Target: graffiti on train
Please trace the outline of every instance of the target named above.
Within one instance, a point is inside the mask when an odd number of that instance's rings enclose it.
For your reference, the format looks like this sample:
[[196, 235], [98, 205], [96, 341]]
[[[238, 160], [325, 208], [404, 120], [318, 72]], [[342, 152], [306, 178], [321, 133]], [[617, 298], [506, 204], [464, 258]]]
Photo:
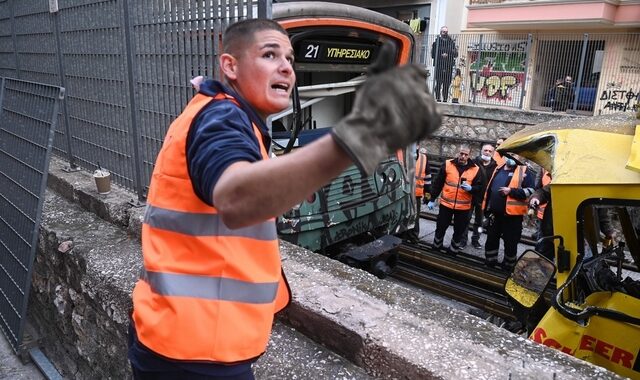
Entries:
[[626, 111], [637, 112], [640, 108], [640, 92], [634, 90], [630, 88], [629, 90], [624, 90], [610, 89], [601, 91], [600, 99], [602, 102], [602, 110], [617, 112], [628, 112]]

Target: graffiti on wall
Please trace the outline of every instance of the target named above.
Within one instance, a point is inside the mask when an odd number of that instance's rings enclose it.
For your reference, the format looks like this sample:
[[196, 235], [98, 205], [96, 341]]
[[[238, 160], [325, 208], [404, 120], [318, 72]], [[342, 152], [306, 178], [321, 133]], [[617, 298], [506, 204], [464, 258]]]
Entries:
[[525, 74], [526, 49], [527, 41], [504, 41], [502, 42], [489, 42], [481, 44], [469, 44], [468, 49], [469, 73], [472, 93], [475, 97], [476, 102], [481, 103], [487, 101], [493, 104], [497, 101], [511, 105], [517, 105], [522, 93]]
[[602, 101], [602, 111], [617, 112], [625, 112], [629, 111], [636, 112], [640, 109], [640, 93], [630, 88], [629, 90], [606, 89], [601, 92], [600, 100]]

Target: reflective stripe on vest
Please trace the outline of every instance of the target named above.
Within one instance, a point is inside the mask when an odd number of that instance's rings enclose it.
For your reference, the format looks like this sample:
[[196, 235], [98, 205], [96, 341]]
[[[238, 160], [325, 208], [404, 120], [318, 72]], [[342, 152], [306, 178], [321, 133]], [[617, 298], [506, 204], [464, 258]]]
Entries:
[[479, 171], [478, 166], [474, 165], [468, 168], [460, 175], [452, 159], [446, 161], [445, 168], [445, 179], [444, 184], [440, 198], [441, 198], [440, 203], [451, 209], [458, 210], [467, 210], [471, 209], [472, 201], [472, 194], [459, 188], [461, 179], [464, 178], [468, 184], [472, 183]]
[[[146, 347], [164, 357], [177, 360], [234, 363], [255, 359], [264, 352], [270, 335], [274, 314], [286, 306], [290, 300], [290, 293], [281, 269], [277, 232], [274, 219], [239, 229], [230, 229], [222, 221], [216, 209], [201, 201], [194, 192], [186, 162], [186, 145], [189, 129], [201, 110], [213, 101], [228, 100], [239, 106], [231, 96], [220, 94], [213, 98], [198, 93], [169, 128], [156, 162], [149, 189], [148, 204], [142, 228], [142, 243], [144, 262], [142, 274], [133, 291], [134, 312], [133, 317], [139, 341]], [[253, 124], [253, 132], [258, 142], [263, 159], [269, 159], [259, 128]]]
[[419, 153], [415, 168], [415, 197], [424, 197], [424, 189], [425, 181], [427, 180], [426, 175], [426, 169], [428, 160], [426, 154]]
[[259, 304], [273, 302], [276, 296], [278, 282], [266, 283], [253, 283], [220, 277], [208, 277], [183, 274], [178, 274], [155, 272], [148, 272], [143, 269], [140, 279], [147, 281], [156, 294], [165, 296], [182, 297], [188, 297], [212, 300], [219, 300]]
[[247, 227], [235, 229], [230, 229], [225, 225], [217, 214], [191, 213], [165, 209], [149, 205], [148, 204], [143, 221], [150, 226], [156, 228], [193, 236], [235, 236], [248, 237], [260, 240], [272, 240], [277, 239], [277, 232], [275, 224], [270, 221], [260, 223]]

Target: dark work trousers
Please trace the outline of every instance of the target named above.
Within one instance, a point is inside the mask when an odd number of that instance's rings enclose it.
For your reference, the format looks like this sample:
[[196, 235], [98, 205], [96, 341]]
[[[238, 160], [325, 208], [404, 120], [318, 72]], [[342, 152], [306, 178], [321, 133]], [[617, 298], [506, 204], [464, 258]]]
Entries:
[[452, 68], [447, 69], [438, 69], [436, 72], [436, 81], [435, 88], [434, 92], [437, 100], [443, 99], [441, 100], [447, 103], [448, 99], [449, 88], [452, 78]]
[[481, 203], [476, 203], [473, 210], [474, 216], [473, 230], [471, 239], [472, 243], [475, 242], [479, 242], [480, 234], [480, 229], [483, 224], [484, 215]]
[[420, 197], [415, 197], [416, 205], [416, 220], [415, 224], [413, 228], [407, 232], [407, 237], [409, 241], [414, 242], [418, 242], [419, 238], [420, 230], [420, 216], [422, 200], [424, 198]]
[[480, 234], [479, 229], [482, 225], [483, 219], [483, 215], [482, 204], [474, 203], [473, 206], [473, 210], [469, 214], [468, 222], [465, 228], [465, 232], [462, 237], [461, 242], [462, 246], [466, 246], [468, 239], [468, 226], [470, 225], [472, 216], [474, 218], [471, 242], [479, 242]]
[[497, 263], [500, 240], [502, 238], [504, 245], [504, 259], [503, 264], [511, 269], [515, 265], [517, 254], [517, 248], [522, 232], [523, 215], [514, 215], [494, 214], [494, 220], [487, 230], [487, 239], [485, 245], [485, 252], [486, 262], [490, 264]]
[[436, 228], [433, 245], [433, 249], [441, 249], [443, 246], [444, 235], [453, 218], [454, 223], [453, 225], [454, 231], [449, 250], [452, 253], [457, 254], [460, 250], [460, 242], [464, 233], [465, 235], [468, 222], [468, 216], [471, 210], [454, 210], [440, 204], [439, 211], [436, 223]]
[[[218, 367], [225, 367], [220, 370], [218, 375], [214, 374], [202, 374], [186, 370], [172, 362], [162, 358], [150, 352], [145, 354], [146, 350], [141, 351], [134, 342], [137, 341], [132, 323], [130, 323], [128, 334], [128, 339], [129, 355], [133, 350], [142, 353], [144, 363], [140, 365], [147, 367], [142, 369], [131, 363], [132, 374], [133, 380], [176, 380], [180, 379], [197, 380], [255, 380], [251, 366], [243, 366], [237, 371], [230, 367], [228, 368], [222, 365]], [[215, 373], [213, 369], [210, 371]]]
[[132, 366], [133, 380], [174, 380], [178, 379], [201, 380], [254, 380], [255, 378], [251, 371], [235, 375], [225, 376], [216, 376], [200, 374], [183, 370], [178, 370], [166, 372], [150, 372], [142, 371]]

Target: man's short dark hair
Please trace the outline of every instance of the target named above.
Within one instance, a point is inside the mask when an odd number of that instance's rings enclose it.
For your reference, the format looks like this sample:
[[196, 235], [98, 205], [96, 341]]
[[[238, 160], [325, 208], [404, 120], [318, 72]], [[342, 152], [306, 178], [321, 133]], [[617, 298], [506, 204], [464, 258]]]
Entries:
[[237, 22], [231, 25], [225, 30], [222, 41], [223, 49], [223, 53], [227, 53], [237, 57], [247, 47], [254, 42], [254, 37], [256, 33], [266, 30], [272, 30], [277, 31], [287, 36], [289, 35], [284, 28], [277, 22], [269, 19], [245, 19]]

